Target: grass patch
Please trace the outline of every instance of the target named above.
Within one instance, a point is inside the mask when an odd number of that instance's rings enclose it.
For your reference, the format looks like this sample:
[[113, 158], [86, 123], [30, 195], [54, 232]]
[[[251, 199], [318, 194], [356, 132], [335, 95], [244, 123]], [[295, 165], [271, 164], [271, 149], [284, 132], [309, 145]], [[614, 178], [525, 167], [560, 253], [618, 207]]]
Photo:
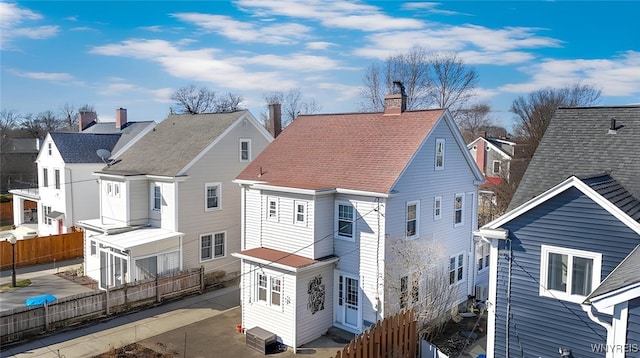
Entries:
[[11, 283], [4, 284], [0, 285], [0, 292], [6, 292], [21, 288], [29, 286], [31, 283], [30, 279], [25, 279], [21, 280], [17, 280], [16, 283], [16, 287], [14, 288]]

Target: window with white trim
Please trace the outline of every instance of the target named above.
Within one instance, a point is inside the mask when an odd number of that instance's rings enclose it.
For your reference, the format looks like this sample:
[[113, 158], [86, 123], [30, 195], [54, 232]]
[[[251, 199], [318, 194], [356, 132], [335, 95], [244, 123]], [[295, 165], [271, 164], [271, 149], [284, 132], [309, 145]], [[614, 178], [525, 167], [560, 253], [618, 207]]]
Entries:
[[242, 162], [246, 162], [251, 161], [251, 140], [249, 139], [241, 139], [240, 142], [239, 155], [240, 153], [240, 161]]
[[256, 278], [256, 284], [257, 288], [256, 293], [256, 302], [262, 302], [267, 305], [275, 307], [282, 307], [283, 279], [281, 276], [273, 276], [258, 272]]
[[409, 239], [419, 238], [419, 201], [408, 201], [406, 204], [406, 238]]
[[600, 284], [602, 257], [601, 253], [592, 252], [545, 245], [541, 245], [540, 290], [540, 295], [573, 302], [580, 303]]
[[47, 168], [43, 168], [43, 187], [48, 187], [48, 170]]
[[501, 168], [501, 161], [499, 160], [494, 160], [492, 164], [493, 164], [492, 167], [493, 174], [500, 174]]
[[52, 154], [52, 144], [50, 141], [48, 144], [48, 155], [51, 156]]
[[346, 239], [351, 241], [355, 241], [354, 230], [354, 226], [355, 213], [354, 206], [347, 202], [336, 202], [336, 232], [338, 238]]
[[43, 222], [47, 225], [52, 225], [52, 219], [47, 215], [50, 214], [52, 210], [51, 206], [43, 206]]
[[476, 262], [477, 270], [480, 271], [485, 269], [489, 266], [490, 248], [490, 244], [481, 240], [480, 242], [476, 243]]
[[220, 258], [226, 256], [226, 235], [224, 231], [219, 233], [214, 233], [204, 234], [200, 235], [200, 261], [204, 261], [209, 260], [216, 258]]
[[307, 202], [303, 201], [294, 201], [294, 223], [300, 225], [306, 225], [307, 209]]
[[449, 260], [449, 273], [450, 285], [457, 284], [464, 281], [464, 276], [465, 256], [463, 252], [458, 254], [450, 257]]
[[54, 171], [55, 189], [60, 189], [61, 185], [60, 171], [59, 169], [55, 169]]
[[464, 194], [456, 194], [454, 200], [454, 226], [459, 226], [463, 224], [463, 220], [464, 200]]
[[155, 211], [160, 211], [162, 202], [161, 187], [158, 185], [153, 185], [152, 188], [152, 201], [153, 199], [152, 206], [153, 204], [152, 209]]
[[434, 198], [434, 220], [438, 220], [441, 219], [442, 205], [442, 198], [439, 196], [438, 196]]
[[268, 198], [267, 203], [267, 219], [271, 221], [278, 221], [279, 202], [277, 198]]
[[445, 139], [436, 139], [435, 158], [435, 170], [443, 170], [444, 168], [445, 143]]
[[119, 197], [120, 195], [120, 184], [118, 183], [114, 183], [114, 195], [115, 197]]
[[90, 242], [90, 255], [92, 256], [96, 256], [97, 254], [97, 248], [96, 241], [92, 240]]
[[205, 183], [205, 211], [220, 210], [221, 208], [221, 183]]
[[111, 182], [107, 182], [106, 185], [106, 192], [108, 196], [112, 196], [113, 190], [113, 184]]

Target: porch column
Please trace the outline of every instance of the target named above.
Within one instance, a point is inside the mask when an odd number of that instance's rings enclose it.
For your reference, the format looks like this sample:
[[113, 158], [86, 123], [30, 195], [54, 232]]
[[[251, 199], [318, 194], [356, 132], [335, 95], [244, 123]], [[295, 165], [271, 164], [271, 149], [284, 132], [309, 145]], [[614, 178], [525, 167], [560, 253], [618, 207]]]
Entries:
[[16, 227], [24, 223], [24, 198], [18, 197], [15, 194], [13, 197], [13, 223]]

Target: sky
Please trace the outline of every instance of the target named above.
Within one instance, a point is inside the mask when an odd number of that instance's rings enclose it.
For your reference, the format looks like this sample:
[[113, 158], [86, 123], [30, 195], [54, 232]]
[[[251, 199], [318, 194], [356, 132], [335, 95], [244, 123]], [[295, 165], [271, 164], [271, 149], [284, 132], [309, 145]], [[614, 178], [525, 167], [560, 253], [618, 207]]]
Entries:
[[475, 101], [491, 104], [496, 122], [510, 129], [515, 117], [508, 109], [516, 98], [546, 87], [558, 88], [578, 83], [591, 85], [603, 92], [598, 105], [640, 105], [640, 1], [453, 1], [435, 2], [393, 1], [327, 1], [321, 0], [283, 1], [267, 0], [199, 1], [0, 1], [0, 109], [34, 114], [48, 110], [56, 111], [66, 104], [78, 107], [88, 104], [96, 109], [100, 121], [115, 121], [116, 108], [126, 108], [129, 121], [164, 120], [173, 104], [169, 97], [178, 89], [190, 85], [209, 88], [220, 94], [233, 93], [244, 97], [243, 105], [258, 119], [265, 110], [265, 95], [274, 91], [300, 90], [305, 101], [314, 101], [321, 106], [320, 113], [356, 112], [362, 109], [360, 93], [366, 68], [392, 55], [407, 52], [412, 46], [422, 46], [430, 53], [456, 54], [479, 75]]

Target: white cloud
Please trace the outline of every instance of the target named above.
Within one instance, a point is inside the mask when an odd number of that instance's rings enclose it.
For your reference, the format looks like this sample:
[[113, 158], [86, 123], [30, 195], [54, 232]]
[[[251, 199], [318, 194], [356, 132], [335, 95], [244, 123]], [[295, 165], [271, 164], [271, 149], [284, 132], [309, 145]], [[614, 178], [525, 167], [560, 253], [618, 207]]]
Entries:
[[532, 76], [532, 80], [526, 83], [508, 84], [498, 88], [502, 91], [514, 93], [525, 93], [548, 87], [564, 87], [578, 82], [592, 85], [602, 90], [602, 96], [640, 96], [640, 52], [628, 51], [618, 57], [607, 59], [585, 59], [563, 60], [547, 59], [538, 64], [534, 64], [519, 69], [523, 72]]
[[255, 26], [251, 23], [238, 21], [228, 16], [197, 13], [176, 13], [171, 15], [179, 20], [191, 23], [204, 30], [208, 31], [212, 31], [235, 41], [267, 43], [272, 44], [295, 44], [301, 39], [306, 38], [310, 28], [306, 26], [294, 23], [280, 24], [276, 23], [268, 26]]
[[74, 77], [67, 73], [63, 73], [41, 72], [23, 72], [17, 74], [21, 76], [27, 78], [39, 80], [58, 81], [70, 81], [74, 79]]
[[336, 44], [329, 42], [317, 41], [315, 42], [310, 42], [305, 45], [305, 48], [311, 50], [323, 50], [327, 49], [332, 46], [335, 46]]
[[36, 21], [42, 19], [42, 15], [28, 9], [20, 7], [14, 3], [0, 2], [0, 48], [4, 50], [10, 48], [12, 40], [20, 37], [34, 39], [45, 39], [55, 36], [59, 31], [59, 26], [54, 26], [18, 27], [22, 23], [28, 21]]
[[290, 54], [282, 56], [270, 54], [266, 55], [260, 55], [249, 58], [239, 58], [237, 62], [244, 62], [248, 64], [260, 65], [302, 72], [323, 71], [328, 71], [337, 69], [341, 67], [339, 63], [327, 57], [298, 54]]
[[403, 4], [402, 4], [401, 8], [405, 10], [418, 11], [423, 11], [429, 13], [437, 14], [442, 15], [455, 15], [474, 16], [470, 14], [458, 12], [456, 11], [439, 9], [438, 6], [443, 5], [435, 2], [408, 2]]
[[362, 31], [372, 31], [410, 29], [418, 29], [423, 27], [423, 21], [409, 18], [396, 18], [384, 14], [378, 7], [358, 2], [313, 0], [290, 2], [286, 2], [275, 0], [240, 0], [236, 2], [242, 9], [249, 10], [257, 16], [285, 16], [293, 18], [317, 21], [326, 27], [357, 30]]

